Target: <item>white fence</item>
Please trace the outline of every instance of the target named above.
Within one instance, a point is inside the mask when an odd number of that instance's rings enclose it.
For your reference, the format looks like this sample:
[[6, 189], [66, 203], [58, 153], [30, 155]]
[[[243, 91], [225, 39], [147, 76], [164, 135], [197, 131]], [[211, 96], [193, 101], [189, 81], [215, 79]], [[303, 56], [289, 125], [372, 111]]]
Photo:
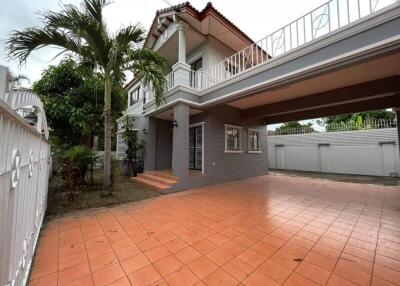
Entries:
[[[35, 248], [46, 207], [47, 191], [50, 166], [50, 146], [47, 140], [48, 134], [46, 119], [41, 101], [35, 94], [28, 90], [12, 90], [10, 83], [11, 77], [6, 67], [0, 66], [0, 285], [26, 285]], [[23, 119], [15, 110], [23, 107], [34, 107], [38, 111], [36, 124], [32, 125]]]
[[360, 123], [355, 122], [351, 121], [350, 122], [330, 123], [326, 124], [309, 126], [310, 125], [305, 125], [293, 128], [294, 127], [280, 127], [274, 130], [268, 130], [268, 136], [283, 135], [292, 135], [299, 134], [318, 133], [330, 132], [349, 131], [356, 131], [378, 129], [389, 128], [393, 128], [397, 127], [397, 119], [375, 119], [373, 120], [367, 120]]
[[381, 129], [376, 129], [353, 131], [348, 131], [286, 135], [267, 136], [269, 168], [274, 169], [294, 170], [333, 173], [354, 174], [380, 176], [399, 176], [400, 172], [399, 144], [397, 134], [397, 128], [385, 128]]

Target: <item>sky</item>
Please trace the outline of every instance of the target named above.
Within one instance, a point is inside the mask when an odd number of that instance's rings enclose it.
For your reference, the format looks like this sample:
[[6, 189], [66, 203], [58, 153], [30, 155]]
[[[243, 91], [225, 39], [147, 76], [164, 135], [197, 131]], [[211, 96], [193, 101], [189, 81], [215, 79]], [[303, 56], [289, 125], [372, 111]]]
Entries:
[[[71, 3], [79, 5], [80, 0], [11, 0], [2, 2], [0, 13], [0, 65], [8, 66], [13, 74], [25, 74], [32, 83], [40, 78], [42, 72], [47, 66], [57, 64], [62, 58], [54, 58], [60, 51], [53, 48], [45, 48], [32, 53], [25, 65], [20, 66], [17, 61], [8, 60], [6, 51], [5, 42], [12, 30], [18, 30], [34, 26], [42, 26], [38, 12], [44, 9], [51, 10], [59, 10], [61, 4]], [[229, 0], [214, 0], [212, 5], [254, 40], [257, 41], [322, 4], [327, 0], [309, 0], [305, 1], [293, 0], [249, 0], [245, 1]], [[114, 0], [105, 10], [104, 15], [108, 26], [111, 32], [115, 32], [125, 25], [140, 23], [148, 30], [154, 18], [156, 10], [180, 3], [184, 0]], [[201, 10], [206, 6], [208, 0], [192, 0], [191, 3], [196, 9]]]

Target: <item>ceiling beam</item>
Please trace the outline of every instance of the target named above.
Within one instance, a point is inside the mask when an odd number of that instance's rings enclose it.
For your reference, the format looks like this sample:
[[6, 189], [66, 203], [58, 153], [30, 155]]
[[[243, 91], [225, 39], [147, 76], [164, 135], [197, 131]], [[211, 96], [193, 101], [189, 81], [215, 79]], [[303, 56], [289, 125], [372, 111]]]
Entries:
[[285, 122], [294, 121], [317, 118], [322, 117], [333, 116], [343, 114], [355, 113], [387, 108], [391, 108], [400, 106], [400, 93], [396, 93], [389, 96], [363, 100], [363, 101], [354, 102], [342, 104], [337, 105], [306, 110], [283, 114], [273, 115], [265, 117], [264, 120], [266, 124], [273, 124]]
[[396, 75], [391, 77], [386, 78], [341, 88], [324, 92], [314, 94], [294, 99], [264, 105], [247, 109], [241, 112], [242, 118], [246, 119], [255, 118], [260, 118], [271, 115], [275, 115], [309, 109], [317, 108], [328, 105], [334, 105], [354, 101], [365, 100], [366, 98], [375, 96], [381, 94], [391, 93], [400, 91], [400, 76]]

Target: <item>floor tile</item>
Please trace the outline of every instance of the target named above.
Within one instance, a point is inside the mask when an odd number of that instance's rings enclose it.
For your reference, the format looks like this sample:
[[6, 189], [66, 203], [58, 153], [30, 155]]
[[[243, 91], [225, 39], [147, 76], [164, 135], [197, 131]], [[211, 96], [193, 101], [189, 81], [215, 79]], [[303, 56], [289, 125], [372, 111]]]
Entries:
[[123, 267], [124, 271], [128, 274], [132, 273], [147, 266], [151, 264], [151, 263], [145, 255], [141, 253], [138, 254], [120, 262], [122, 267]]
[[326, 284], [330, 276], [331, 272], [323, 269], [316, 265], [306, 262], [308, 261], [304, 261], [300, 263], [300, 265], [296, 268], [295, 272], [296, 272], [311, 280], [312, 280], [322, 285]]
[[161, 277], [157, 270], [151, 265], [149, 265], [128, 275], [128, 277], [132, 285], [139, 286], [145, 286], [158, 281], [162, 278]]
[[217, 247], [214, 243], [207, 239], [204, 239], [198, 242], [191, 246], [194, 248], [194, 249], [204, 255], [205, 255], [210, 252]]
[[169, 274], [174, 272], [184, 266], [174, 255], [170, 255], [161, 259], [154, 263], [153, 264], [160, 274], [165, 277]]
[[293, 271], [271, 260], [268, 260], [257, 269], [274, 280], [279, 283], [282, 284], [292, 272]]
[[284, 283], [283, 285], [288, 286], [319, 286], [321, 285], [295, 272], [293, 272], [287, 279]]
[[106, 267], [92, 274], [93, 276], [94, 284], [97, 286], [101, 285], [99, 286], [110, 284], [108, 283], [114, 282], [126, 276], [123, 270], [119, 264], [114, 264]]
[[186, 267], [184, 267], [180, 269], [165, 277], [165, 279], [169, 285], [180, 286], [189, 286], [194, 285], [199, 282], [199, 278], [194, 274]]
[[201, 279], [205, 278], [208, 275], [214, 271], [218, 268], [218, 266], [205, 256], [202, 256], [189, 264], [188, 267], [195, 275]]
[[246, 263], [242, 260], [238, 258], [234, 258], [223, 266], [222, 265], [222, 269], [235, 278], [240, 281], [242, 281], [248, 277], [254, 270], [254, 267]]
[[187, 247], [182, 249], [178, 251], [174, 254], [182, 263], [186, 265], [190, 263], [194, 260], [202, 256], [200, 253], [190, 246]]
[[233, 286], [238, 285], [239, 281], [234, 278], [221, 269], [219, 269], [213, 272], [203, 279], [204, 283], [208, 286]]
[[276, 286], [281, 285], [259, 271], [254, 271], [249, 277], [245, 279], [242, 283], [247, 286]]
[[229, 261], [235, 257], [222, 248], [217, 248], [208, 253], [206, 256], [208, 258], [213, 262], [219, 266], [221, 266], [228, 262]]
[[151, 249], [144, 252], [145, 255], [152, 263], [161, 259], [171, 254], [172, 254], [165, 246], [161, 245]]

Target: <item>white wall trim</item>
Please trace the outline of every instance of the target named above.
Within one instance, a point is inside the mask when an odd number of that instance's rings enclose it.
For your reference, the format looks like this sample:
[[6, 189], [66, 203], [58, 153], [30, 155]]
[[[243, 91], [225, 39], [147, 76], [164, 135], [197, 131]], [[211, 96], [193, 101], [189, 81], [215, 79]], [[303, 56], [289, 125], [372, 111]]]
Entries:
[[191, 124], [190, 123], [189, 128], [201, 126], [205, 125], [205, 122], [199, 122], [197, 123]]

